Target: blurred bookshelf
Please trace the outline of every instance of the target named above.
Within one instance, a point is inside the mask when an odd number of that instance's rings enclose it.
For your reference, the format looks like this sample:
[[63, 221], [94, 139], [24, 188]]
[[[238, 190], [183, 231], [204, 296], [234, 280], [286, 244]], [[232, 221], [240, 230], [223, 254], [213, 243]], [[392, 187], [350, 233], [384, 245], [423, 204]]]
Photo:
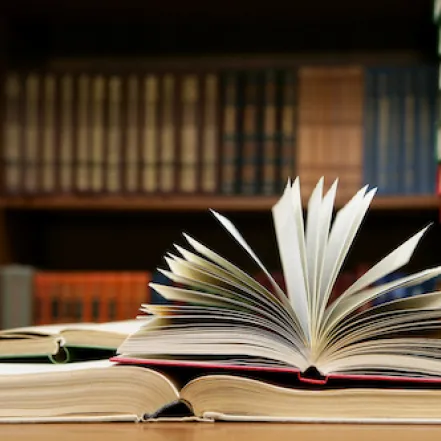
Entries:
[[1, 134], [0, 191], [0, 264], [19, 264], [39, 271], [140, 272], [152, 275], [174, 243], [182, 240], [182, 231], [189, 232], [251, 272], [250, 263], [234, 249], [209, 212], [209, 208], [228, 213], [273, 271], [279, 267], [269, 210], [281, 193], [288, 177], [300, 176], [305, 200], [319, 176], [325, 176], [327, 187], [339, 176], [338, 208], [365, 184], [379, 188], [362, 233], [347, 263], [348, 270], [376, 261], [422, 225], [434, 224], [416, 257], [415, 268], [441, 263], [439, 218], [440, 200], [437, 194], [436, 128], [438, 124], [438, 33], [432, 0], [376, 1], [356, 3], [346, 0], [257, 4], [243, 0], [229, 4], [224, 2], [156, 2], [141, 10], [131, 1], [77, 1], [74, 5], [47, 0], [37, 3], [21, 0], [0, 5]]

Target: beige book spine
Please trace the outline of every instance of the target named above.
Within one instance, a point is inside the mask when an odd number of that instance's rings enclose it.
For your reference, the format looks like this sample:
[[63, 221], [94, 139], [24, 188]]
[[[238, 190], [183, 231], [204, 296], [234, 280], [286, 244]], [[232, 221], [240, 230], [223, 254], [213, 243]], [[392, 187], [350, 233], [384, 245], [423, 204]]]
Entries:
[[4, 191], [11, 193], [18, 193], [21, 188], [20, 146], [21, 142], [20, 137], [21, 130], [20, 123], [20, 98], [22, 93], [19, 75], [12, 73], [5, 78], [5, 98], [6, 96], [5, 111], [4, 142], [3, 153], [3, 158], [5, 166], [5, 172]]
[[44, 77], [44, 122], [43, 135], [42, 158], [42, 190], [45, 192], [53, 192], [55, 189], [55, 173], [56, 169], [55, 158], [55, 117], [56, 81], [54, 75], [49, 74]]
[[144, 108], [145, 112], [144, 119], [144, 132], [142, 150], [141, 149], [143, 167], [142, 174], [142, 190], [145, 192], [152, 192], [157, 191], [159, 182], [158, 163], [158, 115], [159, 83], [157, 75], [148, 75], [144, 80]]
[[92, 121], [91, 172], [91, 187], [93, 192], [99, 192], [103, 191], [104, 177], [104, 107], [106, 79], [101, 75], [96, 75], [92, 81]]
[[197, 75], [188, 75], [183, 78], [181, 94], [182, 104], [182, 120], [183, 122], [181, 130], [181, 153], [180, 176], [179, 174], [180, 183], [179, 190], [185, 192], [196, 192], [197, 188], [197, 158], [198, 154], [197, 119], [198, 91], [198, 79]]
[[223, 121], [222, 152], [221, 185], [222, 193], [231, 194], [235, 192], [236, 188], [237, 159], [238, 155], [238, 145], [237, 140], [238, 136], [237, 113], [237, 78], [235, 74], [231, 73], [226, 77], [226, 81], [224, 95]]
[[78, 80], [77, 126], [76, 160], [75, 168], [76, 174], [76, 187], [77, 191], [82, 192], [88, 191], [90, 186], [89, 179], [89, 124], [90, 126], [89, 117], [90, 83], [90, 77], [86, 74], [81, 74]]
[[132, 193], [137, 191], [139, 179], [138, 172], [139, 168], [138, 167], [139, 162], [138, 149], [139, 142], [138, 138], [139, 116], [138, 108], [139, 86], [138, 78], [134, 75], [130, 75], [127, 80], [127, 127], [125, 149], [125, 190]]
[[39, 84], [42, 78], [35, 74], [31, 74], [27, 77], [25, 86], [26, 92], [26, 104], [25, 116], [26, 122], [25, 131], [24, 154], [24, 187], [26, 191], [32, 193], [38, 191], [38, 134], [39, 130], [38, 125]]
[[212, 193], [217, 190], [218, 144], [218, 127], [217, 123], [218, 117], [218, 78], [216, 74], [207, 74], [204, 83], [205, 92], [204, 115], [203, 140], [202, 143], [202, 155], [201, 186], [203, 192]]
[[121, 175], [120, 171], [121, 163], [121, 113], [122, 85], [121, 78], [117, 76], [112, 76], [109, 80], [109, 105], [108, 109], [109, 115], [108, 141], [107, 148], [107, 165], [106, 190], [113, 193], [121, 190]]
[[163, 79], [162, 90], [162, 102], [163, 106], [161, 134], [160, 163], [161, 170], [160, 177], [160, 190], [164, 192], [170, 192], [174, 190], [175, 165], [176, 161], [175, 141], [176, 143], [175, 134], [174, 107], [175, 105], [175, 86], [176, 78], [171, 74], [166, 74]]
[[60, 161], [59, 167], [60, 173], [59, 184], [61, 192], [69, 192], [73, 190], [72, 186], [73, 180], [73, 99], [74, 81], [72, 75], [66, 74], [61, 79], [61, 92], [60, 139], [59, 153]]

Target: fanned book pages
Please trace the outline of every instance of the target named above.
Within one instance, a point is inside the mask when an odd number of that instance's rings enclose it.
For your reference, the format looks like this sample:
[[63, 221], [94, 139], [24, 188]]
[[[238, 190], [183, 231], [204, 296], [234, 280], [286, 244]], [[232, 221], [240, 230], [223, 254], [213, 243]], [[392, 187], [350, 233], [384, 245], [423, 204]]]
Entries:
[[51, 361], [55, 363], [63, 363], [81, 359], [102, 358], [107, 358], [113, 355], [120, 344], [131, 334], [140, 328], [144, 321], [134, 319], [102, 323], [78, 323], [32, 326], [0, 330], [0, 362], [24, 360], [43, 361]]
[[154, 315], [152, 319], [125, 340], [118, 350], [119, 356], [114, 359], [122, 363], [143, 363], [151, 366], [162, 365], [193, 366], [238, 371], [282, 371], [296, 373], [304, 379], [315, 373], [310, 380], [324, 383], [331, 378], [404, 378], [441, 380], [441, 292], [432, 292], [374, 305], [374, 299], [396, 288], [419, 284], [441, 274], [441, 267], [432, 268], [380, 285], [373, 283], [406, 265], [428, 228], [424, 227], [372, 267], [335, 300], [330, 302], [331, 291], [376, 191], [363, 187], [334, 215], [334, 205], [338, 184], [337, 180], [324, 195], [322, 179], [318, 182], [307, 203], [307, 213], [304, 219], [300, 194], [300, 181], [288, 181], [282, 196], [271, 210], [287, 292], [281, 289], [242, 235], [226, 217], [214, 211], [213, 215], [265, 274], [274, 289], [269, 290], [235, 265], [193, 238], [186, 235], [187, 247], [176, 245], [176, 253], [170, 253], [165, 258], [169, 268], [160, 270], [178, 286], [155, 284], [150, 285], [166, 299], [177, 303], [158, 305], [142, 305], [141, 311]]

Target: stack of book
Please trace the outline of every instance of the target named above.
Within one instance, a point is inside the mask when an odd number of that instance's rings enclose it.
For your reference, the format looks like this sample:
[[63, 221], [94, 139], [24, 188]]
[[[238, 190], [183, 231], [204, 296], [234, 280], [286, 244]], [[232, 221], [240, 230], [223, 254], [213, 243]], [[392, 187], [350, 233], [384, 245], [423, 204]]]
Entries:
[[[373, 301], [396, 289], [421, 284], [440, 275], [441, 266], [397, 278], [383, 279], [406, 266], [429, 227], [423, 228], [362, 274], [335, 299], [331, 299], [334, 285], [377, 189], [362, 188], [334, 215], [337, 180], [325, 192], [323, 178], [314, 188], [307, 204], [308, 210], [305, 219], [302, 210], [300, 182], [288, 182], [282, 196], [272, 209], [272, 213], [284, 280], [283, 290], [230, 220], [213, 210], [214, 217], [267, 279], [272, 289], [267, 288], [234, 264], [192, 237], [185, 235], [185, 245], [175, 245], [175, 251], [167, 254], [162, 274], [177, 285], [152, 283], [152, 287], [171, 303], [141, 305], [141, 315], [130, 323], [9, 330], [0, 334], [0, 350], [5, 362], [0, 363], [0, 422], [93, 421], [150, 421], [177, 419], [181, 421], [286, 421], [441, 422], [441, 291], [426, 292], [403, 298], [387, 298], [379, 304]], [[94, 349], [113, 348], [114, 355], [108, 358]]]

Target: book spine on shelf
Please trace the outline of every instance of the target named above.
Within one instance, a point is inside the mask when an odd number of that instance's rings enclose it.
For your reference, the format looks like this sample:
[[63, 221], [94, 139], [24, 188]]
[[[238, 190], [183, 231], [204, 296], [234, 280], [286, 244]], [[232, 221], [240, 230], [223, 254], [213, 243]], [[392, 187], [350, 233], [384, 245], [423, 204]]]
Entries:
[[74, 169], [75, 167], [74, 152], [75, 141], [77, 137], [74, 128], [77, 120], [76, 105], [76, 83], [74, 75], [69, 73], [63, 73], [60, 79], [60, 109], [58, 135], [59, 145], [57, 146], [58, 156], [58, 170], [57, 187], [61, 193], [71, 193], [74, 188]]
[[417, 85], [418, 89], [417, 108], [417, 112], [419, 131], [419, 142], [417, 147], [418, 155], [417, 171], [418, 177], [418, 194], [433, 194], [433, 185], [435, 174], [435, 170], [431, 163], [433, 159], [433, 150], [434, 140], [433, 135], [434, 123], [433, 119], [434, 107], [431, 102], [431, 92], [429, 84], [431, 83], [431, 69], [424, 66], [418, 69], [417, 74]]
[[434, 194], [435, 190], [436, 170], [437, 160], [437, 156], [434, 150], [437, 140], [437, 123], [440, 117], [438, 102], [438, 94], [435, 92], [437, 87], [438, 79], [438, 67], [433, 65], [429, 67], [429, 78], [426, 90], [428, 95], [429, 103], [430, 124], [429, 128], [430, 132], [430, 142], [428, 146], [427, 157], [429, 171], [427, 179], [427, 194]]
[[25, 77], [24, 132], [23, 161], [24, 170], [23, 185], [24, 193], [34, 193], [38, 192], [38, 182], [39, 142], [40, 118], [39, 105], [41, 101], [40, 92], [40, 85], [41, 79], [38, 74], [31, 72]]
[[[179, 179], [178, 190], [185, 193], [195, 193], [198, 189], [198, 151], [200, 150], [198, 144], [198, 106], [200, 106], [200, 96], [199, 79], [197, 75], [193, 74], [187, 74], [182, 77], [180, 100], [177, 107], [181, 107], [182, 121], [180, 135]], [[174, 157], [170, 159], [173, 162]]]
[[415, 163], [417, 154], [415, 132], [416, 112], [416, 95], [414, 70], [407, 69], [404, 74], [404, 87], [402, 104], [404, 117], [402, 122], [403, 130], [403, 139], [400, 157], [401, 157], [402, 191], [405, 195], [413, 194], [417, 193], [417, 183], [415, 169]]
[[140, 162], [139, 153], [139, 132], [138, 128], [140, 124], [139, 115], [139, 108], [138, 104], [140, 95], [139, 90], [139, 79], [138, 75], [132, 73], [125, 78], [125, 90], [124, 111], [123, 111], [125, 126], [123, 147], [124, 161], [124, 191], [127, 193], [137, 193], [139, 190], [139, 166]]
[[123, 102], [122, 78], [118, 75], [111, 75], [108, 81], [108, 92], [109, 96], [108, 105], [108, 133], [106, 149], [105, 164], [105, 190], [109, 193], [118, 193], [122, 191], [122, 170], [121, 165], [123, 158], [123, 147], [122, 143], [123, 129], [123, 120], [122, 116]]
[[203, 89], [203, 106], [199, 121], [201, 122], [202, 141], [200, 145], [201, 169], [201, 190], [205, 193], [216, 193], [219, 189], [218, 175], [219, 153], [219, 132], [218, 125], [220, 109], [219, 102], [219, 94], [220, 90], [219, 77], [217, 73], [212, 72], [206, 74], [203, 78], [202, 91]]
[[33, 285], [34, 269], [30, 267], [21, 265], [5, 265], [0, 268], [0, 328], [6, 329], [10, 328], [30, 326], [33, 320], [33, 312], [36, 306], [33, 293]]
[[103, 75], [95, 75], [92, 80], [92, 108], [91, 123], [92, 127], [91, 134], [91, 189], [93, 193], [102, 193], [104, 189], [104, 163], [105, 151], [104, 153], [106, 131], [105, 124], [105, 111], [107, 103], [107, 78]]
[[3, 85], [5, 99], [4, 108], [3, 139], [3, 151], [2, 166], [4, 171], [3, 184], [3, 191], [9, 194], [19, 194], [22, 189], [23, 172], [22, 165], [22, 138], [24, 86], [22, 77], [17, 72], [9, 72], [6, 76]]
[[375, 141], [377, 136], [376, 131], [377, 127], [375, 123], [377, 108], [376, 81], [376, 74], [369, 69], [366, 69], [364, 73], [364, 79], [365, 83], [364, 88], [364, 117], [363, 124], [364, 128], [363, 135], [363, 183], [365, 184], [372, 185], [377, 182], [376, 171], [376, 156]]
[[168, 193], [175, 191], [177, 187], [176, 176], [176, 165], [180, 157], [180, 152], [176, 145], [179, 140], [179, 132], [176, 108], [178, 107], [179, 99], [180, 79], [177, 75], [167, 72], [161, 78], [161, 123], [160, 128], [161, 132], [159, 156], [159, 166], [160, 170], [159, 183], [159, 192]]
[[257, 71], [251, 70], [244, 74], [244, 97], [242, 119], [241, 167], [240, 188], [241, 194], [256, 194], [258, 186], [258, 162], [259, 138], [258, 117], [259, 107], [258, 103], [259, 85], [259, 76]]
[[55, 173], [56, 169], [56, 154], [55, 143], [56, 139], [55, 134], [56, 110], [57, 82], [54, 73], [47, 73], [42, 80], [42, 105], [43, 109], [42, 116], [41, 140], [42, 142], [41, 147], [40, 182], [41, 192], [48, 194], [54, 193], [56, 186], [56, 177]]
[[277, 71], [272, 69], [264, 71], [264, 84], [263, 115], [262, 152], [261, 164], [262, 162], [262, 194], [274, 194], [276, 191], [278, 158], [277, 131], [277, 78]]
[[388, 171], [390, 185], [388, 191], [391, 194], [402, 194], [402, 185], [401, 180], [402, 172], [400, 152], [403, 141], [402, 130], [402, 122], [403, 116], [402, 109], [402, 89], [403, 91], [402, 83], [404, 71], [401, 69], [393, 69], [390, 75], [390, 80], [388, 85], [390, 101], [390, 127], [389, 131], [390, 141], [387, 147], [388, 151]]
[[276, 151], [280, 150], [280, 158], [277, 162], [279, 170], [276, 176], [280, 183], [275, 188], [276, 191], [280, 192], [286, 184], [288, 178], [294, 179], [297, 173], [296, 166], [297, 140], [296, 134], [297, 130], [297, 75], [295, 71], [288, 70], [282, 73], [280, 87], [281, 91], [278, 102], [280, 107], [275, 117], [276, 121], [276, 127], [273, 141], [276, 145]]
[[141, 148], [141, 163], [142, 167], [141, 178], [141, 191], [144, 193], [149, 193], [157, 191], [159, 187], [159, 167], [160, 137], [161, 111], [160, 103], [162, 99], [159, 76], [155, 74], [146, 74], [143, 79], [143, 87], [141, 96], [143, 103], [141, 110], [141, 123], [143, 130]]
[[388, 170], [388, 145], [390, 137], [391, 113], [391, 108], [390, 97], [388, 93], [388, 85], [390, 78], [386, 71], [380, 71], [378, 74], [378, 81], [377, 85], [378, 89], [378, 109], [377, 122], [378, 126], [376, 147], [378, 151], [376, 155], [377, 161], [376, 165], [378, 182], [378, 194], [389, 194], [391, 185]]
[[222, 145], [222, 162], [221, 191], [225, 194], [232, 194], [236, 193], [237, 187], [236, 188], [238, 174], [239, 133], [238, 118], [239, 108], [238, 85], [238, 73], [230, 71], [223, 74], [223, 110]]
[[89, 131], [91, 123], [90, 112], [90, 94], [91, 90], [90, 85], [90, 78], [88, 74], [84, 73], [76, 77], [77, 83], [77, 91], [78, 95], [76, 105], [76, 122], [75, 129], [77, 133], [75, 151], [75, 191], [79, 193], [87, 193], [90, 189], [90, 167], [89, 154], [91, 149], [89, 144], [90, 140]]

